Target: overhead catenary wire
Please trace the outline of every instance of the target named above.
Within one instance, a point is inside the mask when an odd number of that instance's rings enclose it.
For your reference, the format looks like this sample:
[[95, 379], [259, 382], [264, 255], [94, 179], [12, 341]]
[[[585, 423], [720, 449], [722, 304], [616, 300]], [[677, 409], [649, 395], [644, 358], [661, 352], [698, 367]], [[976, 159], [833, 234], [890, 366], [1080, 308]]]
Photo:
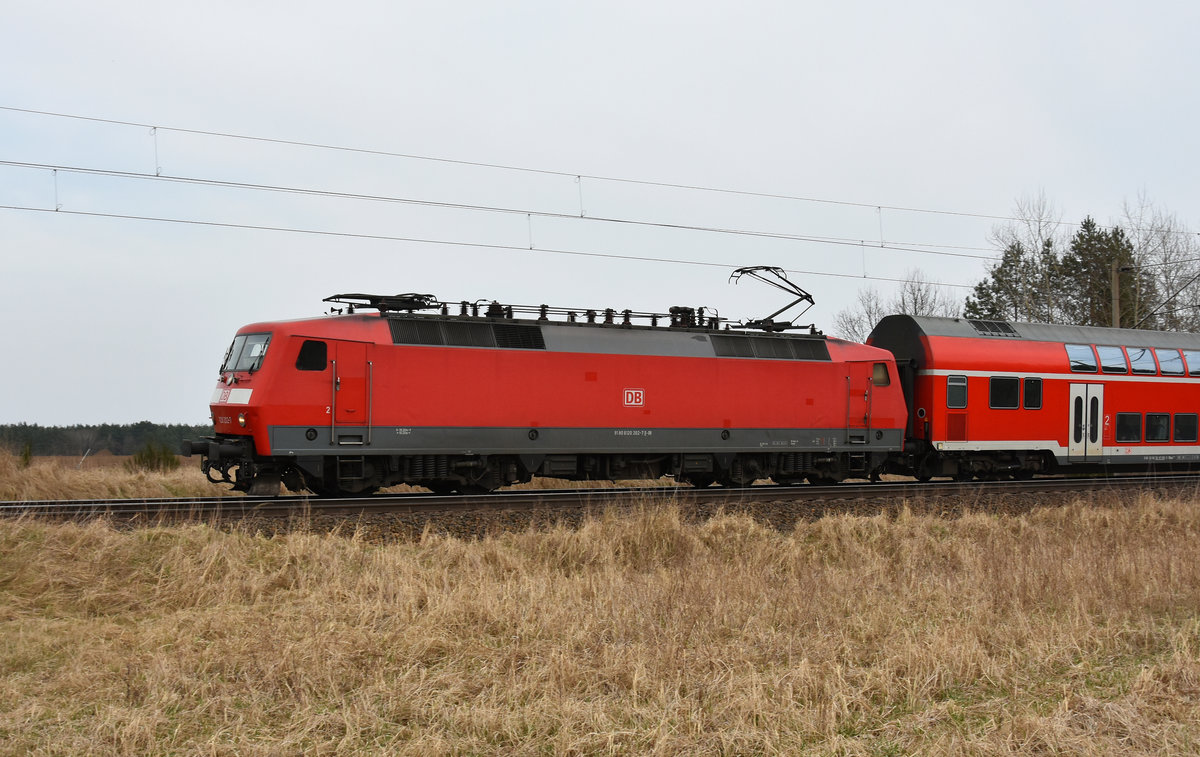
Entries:
[[[132, 127], [154, 130], [155, 136], [159, 130], [186, 134], [376, 156], [396, 158], [542, 175], [594, 180], [635, 185], [769, 199], [773, 199], [919, 214], [939, 215], [1007, 222], [1021, 222], [1027, 220], [1016, 216], [854, 201], [700, 185], [565, 171], [451, 158], [272, 137], [267, 137], [212, 130], [169, 126], [140, 122], [0, 105], [1, 111]], [[1046, 222], [1059, 227], [1078, 227], [1080, 223], [1056, 220]], [[1200, 237], [1200, 233], [1168, 229], [1169, 233]], [[1110, 229], [1115, 227], [1098, 225], [1098, 228]]]
[[[262, 184], [172, 175], [4, 160], [0, 160], [1, 166], [58, 172], [102, 176], [122, 179], [169, 182], [203, 186], [354, 200], [505, 214], [518, 214], [533, 217], [624, 225], [803, 242], [859, 246], [862, 240], [746, 229], [729, 228], [649, 221], [611, 216], [590, 216], [523, 208], [484, 205], [335, 191], [322, 189]], [[919, 242], [884, 242], [881, 234], [880, 242], [871, 248], [922, 254], [993, 261], [998, 259], [996, 254], [975, 254], [949, 250], [965, 250], [986, 251], [987, 248]]]
[[[874, 209], [879, 222], [879, 244], [869, 247], [913, 254], [935, 255], [998, 262], [998, 253], [990, 248], [930, 243], [886, 242], [883, 231], [883, 210], [1015, 221], [1024, 220], [1016, 217], [850, 201], [579, 173], [362, 148], [190, 128], [176, 127], [0, 105], [0, 111], [4, 111], [148, 129], [153, 138], [155, 174], [0, 160], [0, 165], [43, 169], [55, 172], [55, 209], [61, 209], [57, 196], [57, 175], [59, 171], [93, 174], [127, 179], [158, 180], [258, 191], [282, 192], [345, 199], [390, 202], [482, 212], [526, 214], [530, 247], [518, 248], [503, 244], [469, 243], [452, 240], [422, 240], [428, 243], [509, 249], [534, 249], [532, 223], [533, 217], [579, 220], [656, 228], [835, 245], [864, 247], [863, 241], [855, 239], [649, 221], [609, 216], [586, 216], [583, 200], [583, 179], [697, 191]], [[414, 198], [351, 193], [312, 188], [279, 186], [163, 174], [159, 164], [158, 135], [159, 130], [213, 137], [390, 157], [571, 178], [577, 183], [579, 215], [519, 208], [424, 200]], [[109, 217], [262, 229], [290, 230], [284, 227], [226, 224], [189, 219], [140, 216], [134, 214], [90, 213]], [[865, 256], [863, 276], [808, 271], [803, 274], [904, 283], [907, 279], [867, 276]], [[389, 238], [399, 241], [423, 241], [404, 237], [333, 232], [345, 236]], [[652, 259], [648, 257], [595, 253], [578, 253], [622, 259]], [[935, 285], [967, 289], [973, 285], [943, 283]], [[576, 254], [571, 251], [545, 249], [547, 253]], [[291, 230], [301, 233], [330, 233], [319, 230]], [[1078, 226], [1058, 221], [1050, 222], [1057, 225]], [[966, 251], [989, 252], [976, 255]], [[19, 209], [36, 210], [22, 205]], [[88, 215], [84, 210], [75, 215]]]
[[[727, 269], [737, 267], [736, 264], [662, 257], [546, 248], [532, 248], [515, 244], [502, 244], [363, 233], [212, 221], [77, 210], [40, 208], [28, 206], [0, 205], [0, 210], [5, 210], [73, 216], [179, 224], [208, 227], [288, 233], [318, 236], [437, 245], [484, 249], [563, 255], [643, 262], [653, 262]], [[785, 272], [803, 275], [897, 283], [913, 283], [910, 279], [867, 276], [787, 268]], [[973, 285], [939, 282], [922, 282], [936, 286], [970, 289]]]

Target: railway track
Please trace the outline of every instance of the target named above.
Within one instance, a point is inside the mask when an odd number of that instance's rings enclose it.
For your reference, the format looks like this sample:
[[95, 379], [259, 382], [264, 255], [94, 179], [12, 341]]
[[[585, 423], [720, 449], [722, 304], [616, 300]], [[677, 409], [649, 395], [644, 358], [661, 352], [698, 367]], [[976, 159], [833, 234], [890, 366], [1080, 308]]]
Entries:
[[39, 517], [77, 519], [105, 517], [122, 519], [283, 518], [318, 515], [348, 517], [373, 514], [399, 514], [437, 519], [472, 512], [539, 512], [543, 514], [673, 503], [706, 511], [800, 505], [818, 514], [843, 510], [861, 511], [872, 503], [933, 501], [955, 503], [956, 508], [971, 504], [1043, 494], [1076, 496], [1085, 493], [1168, 490], [1182, 494], [1200, 494], [1200, 475], [1173, 475], [1169, 476], [1130, 476], [1099, 478], [1046, 478], [1024, 481], [854, 482], [823, 486], [810, 485], [792, 486], [763, 485], [740, 488], [695, 488], [688, 486], [551, 490], [506, 490], [485, 495], [451, 496], [415, 493], [354, 498], [315, 498], [304, 495], [269, 497], [163, 498], [12, 501], [0, 502], [0, 517]]

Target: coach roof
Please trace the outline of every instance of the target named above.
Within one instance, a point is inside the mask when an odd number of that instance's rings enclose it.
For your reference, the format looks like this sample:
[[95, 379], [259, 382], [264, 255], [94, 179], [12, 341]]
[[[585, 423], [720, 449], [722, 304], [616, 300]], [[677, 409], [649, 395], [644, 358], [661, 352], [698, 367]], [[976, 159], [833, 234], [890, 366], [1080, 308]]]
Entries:
[[901, 333], [910, 336], [980, 338], [1007, 341], [1018, 340], [1063, 343], [1074, 343], [1193, 349], [1200, 349], [1200, 334], [1131, 329], [981, 320], [964, 318], [922, 317], [903, 315], [892, 315], [884, 318], [872, 332], [869, 340], [872, 344]]

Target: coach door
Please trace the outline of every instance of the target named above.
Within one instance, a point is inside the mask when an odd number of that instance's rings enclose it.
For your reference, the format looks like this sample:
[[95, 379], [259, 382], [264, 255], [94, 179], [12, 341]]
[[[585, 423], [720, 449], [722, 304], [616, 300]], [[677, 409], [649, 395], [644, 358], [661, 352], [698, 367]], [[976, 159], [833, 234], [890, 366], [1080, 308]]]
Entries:
[[1076, 462], [1100, 460], [1102, 456], [1103, 418], [1103, 385], [1097, 384], [1073, 383], [1070, 386], [1070, 396], [1068, 458]]
[[331, 414], [331, 440], [338, 445], [361, 445], [370, 444], [371, 403], [371, 364], [367, 358], [367, 343], [338, 341], [330, 343], [335, 355], [332, 361]]

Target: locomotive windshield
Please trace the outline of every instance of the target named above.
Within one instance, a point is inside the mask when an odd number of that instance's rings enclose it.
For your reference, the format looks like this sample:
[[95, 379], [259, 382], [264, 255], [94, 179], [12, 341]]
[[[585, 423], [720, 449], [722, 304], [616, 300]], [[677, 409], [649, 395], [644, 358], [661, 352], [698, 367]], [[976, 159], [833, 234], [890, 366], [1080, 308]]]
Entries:
[[221, 368], [221, 372], [236, 371], [254, 371], [260, 368], [271, 338], [270, 333], [256, 334], [237, 335], [227, 352]]

